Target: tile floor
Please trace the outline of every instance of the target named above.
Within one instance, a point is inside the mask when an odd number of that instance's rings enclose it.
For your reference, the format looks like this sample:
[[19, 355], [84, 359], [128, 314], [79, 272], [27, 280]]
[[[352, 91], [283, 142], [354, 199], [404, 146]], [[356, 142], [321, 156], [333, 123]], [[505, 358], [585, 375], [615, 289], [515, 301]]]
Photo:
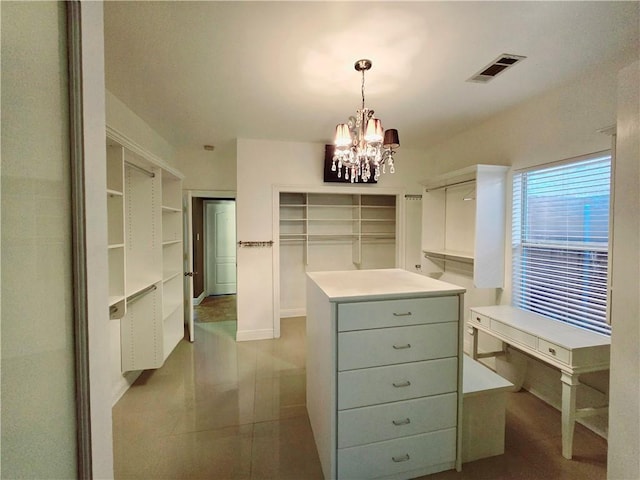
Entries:
[[[181, 342], [161, 369], [145, 372], [113, 408], [115, 472], [116, 479], [280, 479], [303, 480], [322, 479], [322, 474], [305, 407], [305, 318], [282, 319], [281, 339], [238, 343], [234, 342], [235, 322], [196, 323], [196, 343]], [[423, 478], [431, 480], [468, 479], [575, 479], [585, 480], [606, 479], [606, 441], [577, 425], [574, 444], [574, 461], [561, 458], [560, 413], [527, 393], [509, 393], [507, 416], [505, 455], [464, 464], [462, 472], [444, 472]]]

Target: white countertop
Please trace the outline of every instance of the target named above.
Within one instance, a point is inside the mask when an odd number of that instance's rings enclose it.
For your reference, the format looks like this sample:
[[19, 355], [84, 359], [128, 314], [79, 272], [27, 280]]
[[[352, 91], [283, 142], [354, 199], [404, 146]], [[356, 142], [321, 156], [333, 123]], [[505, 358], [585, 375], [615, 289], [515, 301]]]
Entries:
[[308, 277], [316, 283], [332, 302], [366, 300], [383, 300], [404, 297], [437, 296], [463, 293], [467, 291], [462, 287], [441, 281], [415, 273], [400, 269], [378, 269], [376, 270], [365, 270], [314, 272], [307, 273]]
[[463, 393], [465, 397], [479, 394], [483, 394], [489, 391], [496, 392], [510, 390], [514, 385], [510, 382], [491, 370], [487, 367], [472, 359], [464, 353], [463, 358]]

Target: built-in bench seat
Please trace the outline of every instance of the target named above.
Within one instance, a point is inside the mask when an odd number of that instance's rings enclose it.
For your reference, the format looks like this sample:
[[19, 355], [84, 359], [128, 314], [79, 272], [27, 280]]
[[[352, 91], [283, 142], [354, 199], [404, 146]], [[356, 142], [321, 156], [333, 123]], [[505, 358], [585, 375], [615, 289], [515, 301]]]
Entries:
[[463, 463], [497, 455], [504, 454], [506, 392], [514, 385], [485, 366], [466, 355], [463, 355], [463, 411], [462, 444], [462, 459]]

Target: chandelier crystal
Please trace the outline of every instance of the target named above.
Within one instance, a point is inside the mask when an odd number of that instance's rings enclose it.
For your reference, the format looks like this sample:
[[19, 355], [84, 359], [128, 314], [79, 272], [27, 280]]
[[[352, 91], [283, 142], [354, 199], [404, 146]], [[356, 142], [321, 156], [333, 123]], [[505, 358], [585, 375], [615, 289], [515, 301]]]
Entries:
[[362, 73], [362, 84], [361, 89], [362, 101], [361, 108], [356, 111], [356, 116], [350, 116], [347, 123], [338, 124], [336, 128], [335, 149], [332, 165], [332, 171], [338, 171], [338, 178], [341, 178], [343, 166], [345, 178], [353, 183], [358, 181], [367, 182], [372, 176], [376, 182], [381, 173], [386, 173], [386, 165], [389, 165], [389, 173], [394, 173], [394, 159], [395, 149], [399, 147], [398, 131], [394, 128], [384, 131], [380, 120], [374, 117], [374, 111], [365, 106], [365, 72], [371, 68], [372, 62], [366, 59], [361, 59], [354, 64], [355, 70]]

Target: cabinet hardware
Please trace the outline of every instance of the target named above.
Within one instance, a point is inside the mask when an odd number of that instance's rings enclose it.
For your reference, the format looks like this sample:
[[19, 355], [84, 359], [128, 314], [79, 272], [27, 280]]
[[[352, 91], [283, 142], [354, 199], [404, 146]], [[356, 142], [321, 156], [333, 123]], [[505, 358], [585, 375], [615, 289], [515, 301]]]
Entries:
[[411, 419], [407, 418], [403, 420], [393, 420], [392, 422], [395, 426], [399, 426], [409, 424]]
[[553, 348], [548, 348], [549, 352], [553, 355], [556, 355], [556, 350]]
[[193, 277], [194, 273], [195, 272], [185, 272], [184, 275], [185, 277], [189, 276], [187, 277]]
[[403, 316], [411, 316], [412, 314], [411, 312], [399, 313], [394, 312], [393, 315], [394, 316], [398, 317]]
[[409, 454], [406, 454], [402, 456], [394, 456], [393, 455], [392, 460], [397, 463], [401, 462], [408, 461], [410, 458]]
[[411, 344], [408, 343], [403, 345], [394, 344], [393, 347], [393, 348], [397, 350], [402, 349], [404, 349], [411, 348]]
[[400, 388], [407, 387], [411, 385], [411, 383], [410, 381], [406, 381], [401, 383], [395, 383], [395, 381], [392, 385], [396, 388]]

